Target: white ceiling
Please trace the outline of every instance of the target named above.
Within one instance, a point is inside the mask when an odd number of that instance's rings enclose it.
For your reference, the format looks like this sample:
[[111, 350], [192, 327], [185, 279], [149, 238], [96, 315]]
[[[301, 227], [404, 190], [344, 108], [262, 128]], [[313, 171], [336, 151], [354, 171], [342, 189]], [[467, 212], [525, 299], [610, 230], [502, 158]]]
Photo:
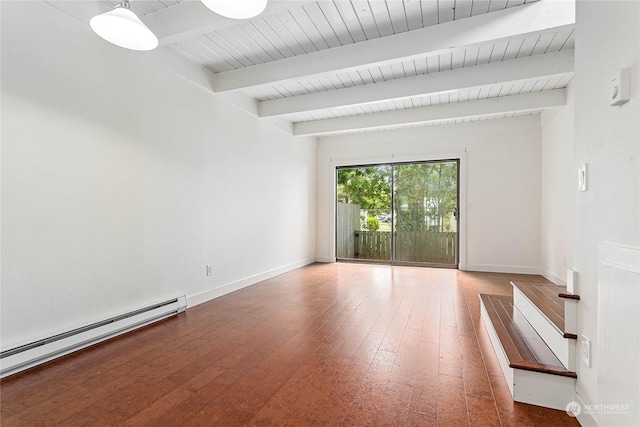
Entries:
[[[251, 20], [239, 21], [223, 18], [206, 9], [198, 0], [131, 0], [131, 7], [160, 39], [160, 48], [151, 53], [165, 66], [213, 92], [236, 94], [236, 99], [244, 99], [243, 106], [266, 120], [287, 120], [294, 135], [321, 135], [487, 119], [537, 113], [566, 103], [564, 89], [573, 77], [574, 3], [566, 0], [467, 0], [271, 1], [263, 14]], [[66, 7], [66, 12], [86, 22], [98, 8], [105, 11], [120, 1], [111, 0], [97, 3], [93, 10]]]

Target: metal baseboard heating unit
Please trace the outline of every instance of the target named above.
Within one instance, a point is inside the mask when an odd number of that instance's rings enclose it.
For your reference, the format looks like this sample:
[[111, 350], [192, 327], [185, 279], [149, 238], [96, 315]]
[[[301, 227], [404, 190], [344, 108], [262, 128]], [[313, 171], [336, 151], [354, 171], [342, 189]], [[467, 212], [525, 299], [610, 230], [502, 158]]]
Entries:
[[0, 379], [29, 368], [46, 362], [124, 333], [177, 314], [186, 310], [186, 296], [183, 295], [173, 299], [136, 310], [79, 328], [30, 343], [6, 350], [0, 351]]

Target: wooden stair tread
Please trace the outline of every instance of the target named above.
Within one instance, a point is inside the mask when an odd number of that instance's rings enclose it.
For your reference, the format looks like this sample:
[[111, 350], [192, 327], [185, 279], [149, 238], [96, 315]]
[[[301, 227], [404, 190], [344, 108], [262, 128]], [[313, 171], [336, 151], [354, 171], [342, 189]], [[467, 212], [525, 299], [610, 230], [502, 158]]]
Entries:
[[568, 371], [517, 309], [514, 307], [512, 298], [508, 296], [480, 294], [480, 297], [503, 348], [511, 368], [528, 370], [575, 378], [577, 377], [575, 372]]
[[566, 333], [565, 326], [565, 320], [564, 301], [558, 294], [566, 294], [567, 287], [550, 284], [511, 282], [513, 286], [517, 287], [531, 302], [539, 308], [542, 312], [562, 333]]

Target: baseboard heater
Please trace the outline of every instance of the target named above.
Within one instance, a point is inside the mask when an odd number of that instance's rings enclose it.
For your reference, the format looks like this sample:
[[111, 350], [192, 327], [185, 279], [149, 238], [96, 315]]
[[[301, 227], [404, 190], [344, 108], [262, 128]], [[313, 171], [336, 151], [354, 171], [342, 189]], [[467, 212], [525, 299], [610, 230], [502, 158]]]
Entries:
[[132, 330], [180, 313], [186, 310], [186, 296], [180, 296], [173, 299], [136, 310], [98, 322], [46, 338], [34, 342], [9, 349], [0, 352], [0, 379], [37, 365], [108, 339]]

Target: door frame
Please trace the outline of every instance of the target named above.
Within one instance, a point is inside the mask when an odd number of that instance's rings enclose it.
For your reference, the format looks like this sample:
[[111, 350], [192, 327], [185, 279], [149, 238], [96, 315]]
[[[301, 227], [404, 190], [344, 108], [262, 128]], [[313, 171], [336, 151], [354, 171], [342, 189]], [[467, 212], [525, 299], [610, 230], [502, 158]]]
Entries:
[[[330, 247], [332, 261], [337, 262], [336, 245], [336, 236], [337, 228], [336, 224], [337, 212], [337, 169], [340, 167], [353, 167], [392, 164], [412, 163], [442, 161], [458, 161], [458, 220], [457, 224], [458, 228], [458, 261], [455, 267], [461, 270], [465, 270], [467, 262], [467, 204], [466, 200], [467, 186], [467, 172], [466, 151], [462, 152], [458, 152], [424, 155], [397, 156], [392, 154], [391, 157], [384, 158], [354, 159], [331, 159], [332, 169], [333, 170], [332, 177], [333, 183], [332, 187], [333, 213], [334, 217], [331, 223], [332, 228], [330, 237], [331, 243]], [[362, 262], [370, 263], [373, 261], [359, 261]], [[408, 265], [404, 263], [394, 265]], [[388, 265], [389, 263], [383, 262]]]

